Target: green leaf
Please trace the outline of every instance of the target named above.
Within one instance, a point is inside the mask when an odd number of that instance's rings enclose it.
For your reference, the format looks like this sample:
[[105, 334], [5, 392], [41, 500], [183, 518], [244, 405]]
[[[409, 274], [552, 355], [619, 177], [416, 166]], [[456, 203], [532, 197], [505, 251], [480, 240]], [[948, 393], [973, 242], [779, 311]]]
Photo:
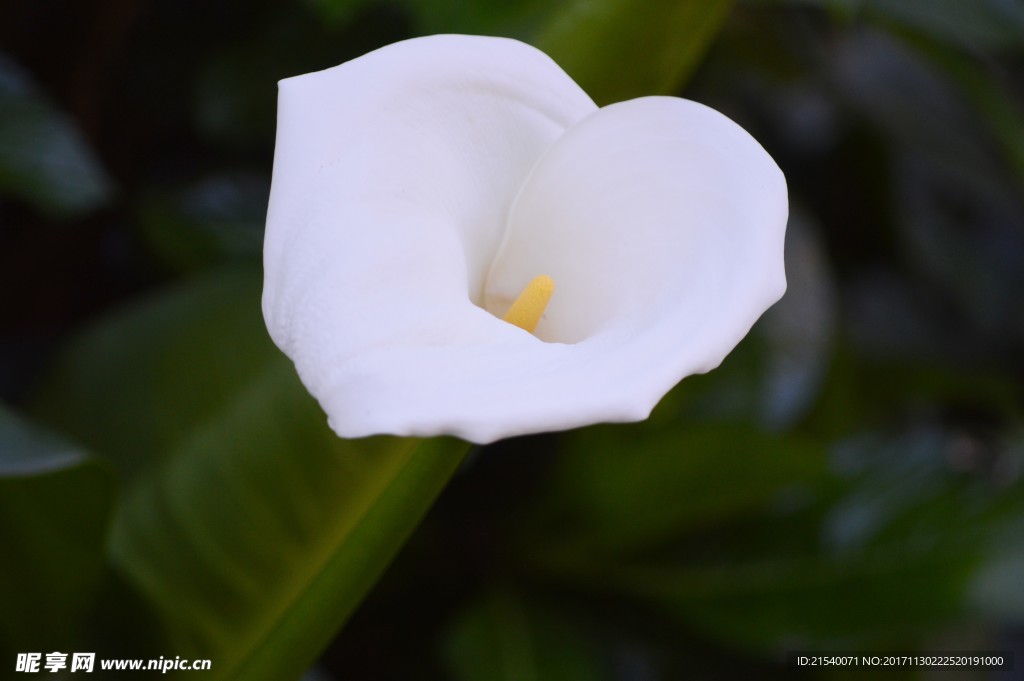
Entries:
[[[973, 609], [989, 619], [1000, 621], [1018, 621], [1024, 618], [1024, 581], [1020, 578], [1024, 573], [1024, 513], [1018, 513], [1013, 522], [1007, 524], [991, 544], [992, 550], [974, 577], [970, 593]], [[1013, 485], [1017, 494], [1018, 506], [1024, 506], [1024, 480], [1020, 477], [1024, 467], [1024, 434], [1018, 428], [1003, 445], [996, 448], [991, 462], [992, 472], [998, 483], [1004, 486]], [[968, 449], [961, 453], [977, 456], [981, 451]]]
[[1018, 185], [1024, 185], [1024, 108], [1008, 82], [1004, 82], [1000, 72], [989, 64], [981, 63], [957, 52], [928, 44], [918, 46], [932, 61], [940, 66], [956, 83], [960, 92], [974, 107], [999, 145], [1004, 158], [1013, 169], [1018, 180]]
[[1024, 45], [1024, 6], [1014, 0], [973, 0], [967, 3], [960, 0], [746, 0], [749, 5], [772, 4], [818, 6], [830, 11], [838, 18], [848, 20], [861, 16], [883, 23], [912, 30], [928, 37], [971, 49], [1012, 49]]
[[1021, 576], [1024, 572], [1024, 546], [1020, 543], [1021, 530], [1019, 526], [1014, 534], [1007, 533], [1006, 541], [1007, 547], [995, 553], [974, 576], [971, 585], [970, 596], [973, 609], [979, 612], [988, 619], [1000, 621], [1019, 621], [1024, 615], [1024, 587], [1021, 583]]
[[546, 52], [601, 105], [645, 95], [672, 94], [680, 88], [698, 64], [731, 11], [733, 0], [653, 0], [639, 4], [628, 0], [575, 0], [557, 13], [535, 38], [534, 44]]
[[600, 592], [632, 597], [663, 610], [689, 628], [699, 630], [730, 645], [762, 651], [792, 646], [823, 647], [892, 641], [911, 634], [915, 635], [953, 621], [962, 611], [960, 605], [972, 567], [972, 556], [938, 552], [923, 554], [895, 549], [886, 554], [855, 561], [824, 561], [812, 556], [717, 563], [701, 567], [661, 565], [606, 565], [594, 570], [597, 574], [578, 579]]
[[[948, 623], [967, 610], [972, 585], [980, 602], [1007, 574], [1008, 562], [994, 567], [987, 584], [971, 581], [985, 557], [1008, 536], [1006, 530], [1019, 526], [1022, 488], [999, 489], [994, 482], [950, 468], [948, 458], [955, 434], [911, 431], [895, 439], [864, 438], [847, 443], [834, 453], [831, 479], [818, 484], [818, 494], [787, 495], [770, 505], [725, 517], [682, 535], [671, 536], [655, 549], [625, 557], [579, 547], [572, 551], [557, 548], [536, 556], [533, 568], [579, 589], [584, 587], [603, 595], [612, 594], [667, 614], [684, 624], [733, 645], [757, 650], [892, 642]], [[634, 503], [641, 507], [688, 505], [688, 495], [729, 495], [717, 486], [716, 471], [693, 471], [690, 482], [652, 480], [632, 487]], [[671, 487], [680, 490], [674, 502], [660, 490]], [[755, 459], [751, 476], [766, 472]]]
[[1003, 0], [974, 0], [968, 3], [957, 0], [863, 0], [864, 10], [868, 15], [919, 31], [931, 37], [973, 49], [1011, 49], [1024, 46], [1024, 7], [1018, 2]]
[[70, 119], [39, 93], [27, 75], [15, 64], [0, 54], [0, 192], [27, 200], [43, 211], [66, 217], [90, 210], [106, 201], [112, 192], [111, 183], [98, 160], [88, 147]]
[[0, 659], [6, 665], [17, 652], [61, 649], [77, 640], [79, 626], [98, 589], [103, 567], [104, 543], [116, 489], [110, 469], [73, 446], [25, 423], [0, 407], [0, 544], [4, 549], [0, 564]]
[[342, 441], [327, 428], [325, 417], [300, 384], [290, 363], [270, 343], [259, 311], [260, 278], [244, 271], [202, 278], [149, 301], [99, 327], [73, 343], [38, 404], [40, 413], [117, 462], [129, 484], [114, 521], [111, 560], [157, 609], [169, 633], [168, 646], [178, 655], [212, 659], [211, 679], [296, 679], [321, 651], [386, 566], [458, 466], [469, 445], [459, 441], [382, 438]]
[[175, 193], [156, 195], [148, 199], [142, 209], [142, 228], [154, 253], [168, 266], [178, 271], [190, 271], [228, 262], [259, 262], [262, 255], [263, 234], [269, 191], [268, 178], [244, 173], [230, 173], [207, 177]]
[[747, 426], [716, 424], [703, 425], [655, 421], [630, 427], [598, 426], [567, 434], [565, 452], [556, 462], [548, 490], [549, 503], [542, 511], [542, 526], [559, 528], [573, 538], [565, 549], [576, 551], [583, 547], [603, 553], [630, 551], [644, 548], [761, 508], [818, 485], [827, 477], [824, 451], [812, 443], [761, 433]]
[[[1003, 162], [994, 156], [982, 118], [968, 103], [954, 81], [941, 69], [903, 42], [881, 32], [865, 30], [840, 45], [833, 67], [839, 94], [886, 136], [895, 148], [909, 150], [947, 171], [957, 183], [982, 194], [1015, 185]], [[921, 117], [920, 111], [929, 111], [929, 116]]]
[[564, 681], [592, 681], [609, 678], [602, 670], [600, 653], [592, 642], [564, 614], [542, 606], [511, 590], [495, 590], [461, 614], [445, 638], [444, 653], [452, 678], [458, 681], [543, 681], [549, 679]]

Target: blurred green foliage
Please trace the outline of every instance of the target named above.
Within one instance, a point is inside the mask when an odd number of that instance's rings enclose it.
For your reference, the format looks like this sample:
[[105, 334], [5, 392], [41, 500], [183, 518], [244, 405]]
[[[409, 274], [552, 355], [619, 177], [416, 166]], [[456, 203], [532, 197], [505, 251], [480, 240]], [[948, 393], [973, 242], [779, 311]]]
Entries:
[[30, 202], [40, 211], [57, 216], [71, 216], [93, 209], [108, 199], [111, 190], [109, 179], [93, 153], [67, 116], [57, 110], [35, 87], [27, 74], [0, 53], [0, 190]]
[[[1024, 6], [1012, 0], [748, 0], [740, 2], [472, 0], [132, 3], [13, 0], [0, 8], [0, 280], [10, 312], [0, 330], [0, 388], [9, 407], [0, 412], [0, 666], [24, 650], [93, 650], [128, 656], [211, 656], [214, 678], [296, 678], [318, 657], [316, 679], [567, 679], [790, 678], [782, 653], [795, 649], [1014, 649], [1024, 657]], [[786, 172], [794, 208], [787, 237], [789, 292], [717, 371], [685, 379], [645, 422], [518, 439], [475, 450], [365, 603], [340, 627], [401, 545], [463, 457], [463, 446], [446, 440], [437, 452], [400, 440], [338, 441], [263, 329], [259, 313], [259, 261], [273, 147], [276, 79], [330, 66], [396, 40], [437, 31], [515, 36], [544, 48], [601, 103], [650, 94], [680, 94], [716, 107], [753, 132]], [[865, 678], [817, 669], [803, 678]], [[889, 677], [923, 678], [910, 668]]]
[[[34, 413], [113, 462], [125, 486], [107, 539], [110, 570], [134, 584], [156, 612], [165, 634], [161, 643], [181, 657], [217, 660], [213, 678], [280, 679], [308, 666], [410, 532], [469, 449], [463, 441], [385, 438], [345, 441], [334, 436], [286, 358], [275, 349], [264, 331], [258, 304], [260, 281], [253, 271], [224, 271], [196, 280], [107, 321], [71, 344], [35, 400]], [[111, 616], [101, 605], [93, 616]]]
[[116, 491], [111, 468], [82, 454], [76, 447], [24, 423], [5, 410], [0, 410], [0, 528], [5, 558], [0, 564], [0, 600], [4, 605], [0, 628], [0, 657], [11, 662], [17, 652], [71, 644], [79, 639], [85, 615], [99, 590], [103, 561], [102, 543], [109, 524]]

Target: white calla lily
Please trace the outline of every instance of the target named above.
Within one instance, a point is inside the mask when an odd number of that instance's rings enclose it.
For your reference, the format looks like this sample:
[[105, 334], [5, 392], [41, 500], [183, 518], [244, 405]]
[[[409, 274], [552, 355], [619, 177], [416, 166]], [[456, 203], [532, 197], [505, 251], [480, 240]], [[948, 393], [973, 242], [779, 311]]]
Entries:
[[[339, 436], [451, 434], [476, 442], [595, 423], [641, 421], [665, 393], [685, 376], [714, 369], [785, 289], [783, 249], [788, 200], [783, 174], [757, 142], [731, 120], [705, 106], [678, 98], [648, 97], [599, 108], [546, 54], [514, 40], [471, 36], [433, 36], [393, 44], [337, 67], [281, 81], [278, 134], [265, 246], [264, 315], [273, 340], [293, 360], [303, 382], [323, 408]], [[540, 319], [533, 334], [501, 319], [524, 289], [528, 290], [517, 314]]]

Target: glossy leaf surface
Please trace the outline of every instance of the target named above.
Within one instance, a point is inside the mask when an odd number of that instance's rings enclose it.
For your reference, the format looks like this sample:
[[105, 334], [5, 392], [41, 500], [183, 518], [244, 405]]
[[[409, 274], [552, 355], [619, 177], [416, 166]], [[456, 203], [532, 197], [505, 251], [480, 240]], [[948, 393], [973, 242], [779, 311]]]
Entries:
[[[114, 520], [110, 559], [156, 608], [169, 632], [168, 648], [183, 656], [212, 659], [212, 679], [281, 679], [300, 675], [357, 605], [461, 461], [468, 445], [454, 440], [417, 441], [386, 438], [342, 442], [327, 428], [325, 418], [299, 383], [291, 366], [268, 341], [258, 307], [259, 279], [246, 272], [232, 272], [198, 280], [149, 301], [97, 328], [73, 344], [40, 402], [39, 413], [117, 462], [129, 485]], [[103, 386], [116, 386], [101, 403], [88, 397]]]

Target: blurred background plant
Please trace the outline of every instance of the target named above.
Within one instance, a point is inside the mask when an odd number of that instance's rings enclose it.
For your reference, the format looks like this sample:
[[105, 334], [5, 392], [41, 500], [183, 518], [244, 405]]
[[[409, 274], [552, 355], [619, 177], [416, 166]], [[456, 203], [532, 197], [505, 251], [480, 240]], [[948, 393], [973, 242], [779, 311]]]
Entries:
[[[5, 312], [0, 332], [0, 650], [4, 666], [25, 650], [91, 650], [130, 657], [209, 654], [220, 678], [390, 679], [626, 681], [789, 677], [786, 650], [1016, 650], [1018, 671], [1024, 662], [1024, 9], [1018, 0], [650, 0], [504, 0], [315, 0], [263, 2], [9, 0], [0, 6], [0, 277]], [[445, 477], [381, 478], [410, 465], [401, 453], [350, 452], [338, 443], [263, 329], [258, 306], [261, 244], [273, 149], [277, 79], [328, 67], [395, 40], [439, 31], [515, 36], [545, 49], [601, 103], [654, 93], [681, 94], [719, 109], [755, 134], [788, 175], [793, 211], [786, 245], [790, 291], [719, 369], [677, 386], [648, 422], [517, 439], [475, 450], [350, 621], [315, 606], [337, 584], [308, 588], [300, 608], [288, 611], [249, 580], [254, 570], [275, 585], [324, 557], [321, 525], [338, 535], [363, 496], [420, 495], [423, 512]], [[387, 514], [361, 526], [354, 552], [371, 557], [348, 610], [391, 557], [373, 547]], [[869, 678], [863, 672], [815, 669], [803, 678]], [[261, 624], [245, 648], [233, 634], [251, 618]], [[956, 679], [1012, 678], [1012, 674], [961, 670]], [[906, 668], [886, 678], [932, 678]]]

